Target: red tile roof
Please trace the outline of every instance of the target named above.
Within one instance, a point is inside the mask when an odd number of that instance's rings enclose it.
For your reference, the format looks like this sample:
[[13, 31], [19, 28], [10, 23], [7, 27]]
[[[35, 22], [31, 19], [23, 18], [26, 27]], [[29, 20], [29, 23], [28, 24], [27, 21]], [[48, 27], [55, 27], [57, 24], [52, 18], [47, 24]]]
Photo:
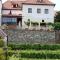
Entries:
[[[23, 1], [19, 0], [17, 1], [13, 0], [15, 1], [7, 1], [4, 3], [3, 4], [3, 9], [22, 9], [22, 4], [31, 4], [36, 5], [34, 4], [39, 5], [56, 5], [48, 0], [44, 0], [40, 2], [39, 2], [36, 0], [29, 0]], [[18, 7], [17, 8], [13, 8], [12, 5], [14, 4], [18, 4]]]

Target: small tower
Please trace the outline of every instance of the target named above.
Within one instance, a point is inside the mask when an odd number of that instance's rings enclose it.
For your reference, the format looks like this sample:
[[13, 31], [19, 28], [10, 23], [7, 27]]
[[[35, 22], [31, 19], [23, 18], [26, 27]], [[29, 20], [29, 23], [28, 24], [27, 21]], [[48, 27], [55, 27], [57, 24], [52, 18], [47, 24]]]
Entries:
[[1, 27], [2, 19], [2, 0], [0, 0], [0, 25]]

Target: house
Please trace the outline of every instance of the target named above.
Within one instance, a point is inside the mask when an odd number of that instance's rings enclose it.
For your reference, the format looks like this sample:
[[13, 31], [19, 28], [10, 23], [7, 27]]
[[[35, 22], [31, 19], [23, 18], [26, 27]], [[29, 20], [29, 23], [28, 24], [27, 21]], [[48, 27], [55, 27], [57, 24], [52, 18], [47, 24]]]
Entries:
[[30, 29], [34, 23], [35, 26], [36, 25], [38, 25], [39, 29], [41, 24], [42, 25], [41, 23], [50, 23], [48, 22], [53, 23], [54, 23], [54, 8], [55, 4], [48, 0], [7, 0], [4, 4], [3, 2], [2, 11], [2, 24], [7, 24], [9, 27], [14, 28], [24, 28], [22, 29], [28, 28], [27, 23], [31, 23], [28, 25], [30, 25]]
[[0, 0], [0, 27], [1, 25], [1, 19], [2, 13], [1, 15], [2, 7], [2, 1]]

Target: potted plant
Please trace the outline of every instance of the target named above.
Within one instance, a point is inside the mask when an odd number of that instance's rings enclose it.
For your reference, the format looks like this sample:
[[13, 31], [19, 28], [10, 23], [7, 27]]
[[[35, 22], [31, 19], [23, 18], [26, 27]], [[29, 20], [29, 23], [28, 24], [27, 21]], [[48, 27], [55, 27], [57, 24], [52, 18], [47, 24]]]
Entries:
[[39, 24], [38, 22], [31, 22], [31, 24], [34, 28], [35, 30]]
[[28, 27], [29, 30], [30, 23], [30, 19], [29, 18], [27, 22], [24, 22]]

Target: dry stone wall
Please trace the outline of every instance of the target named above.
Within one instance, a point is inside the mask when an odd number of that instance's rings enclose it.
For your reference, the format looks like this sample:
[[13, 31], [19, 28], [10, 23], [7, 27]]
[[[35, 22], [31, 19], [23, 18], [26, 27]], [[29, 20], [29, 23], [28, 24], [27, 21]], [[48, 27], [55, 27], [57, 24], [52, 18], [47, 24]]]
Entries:
[[34, 31], [26, 30], [3, 30], [7, 33], [8, 37], [8, 43], [19, 43], [23, 44], [21, 43], [25, 44], [26, 42], [26, 44], [30, 43], [31, 44], [35, 43], [46, 44], [55, 44], [56, 43], [55, 32], [56, 31], [49, 32], [51, 31], [36, 31], [32, 30]]

